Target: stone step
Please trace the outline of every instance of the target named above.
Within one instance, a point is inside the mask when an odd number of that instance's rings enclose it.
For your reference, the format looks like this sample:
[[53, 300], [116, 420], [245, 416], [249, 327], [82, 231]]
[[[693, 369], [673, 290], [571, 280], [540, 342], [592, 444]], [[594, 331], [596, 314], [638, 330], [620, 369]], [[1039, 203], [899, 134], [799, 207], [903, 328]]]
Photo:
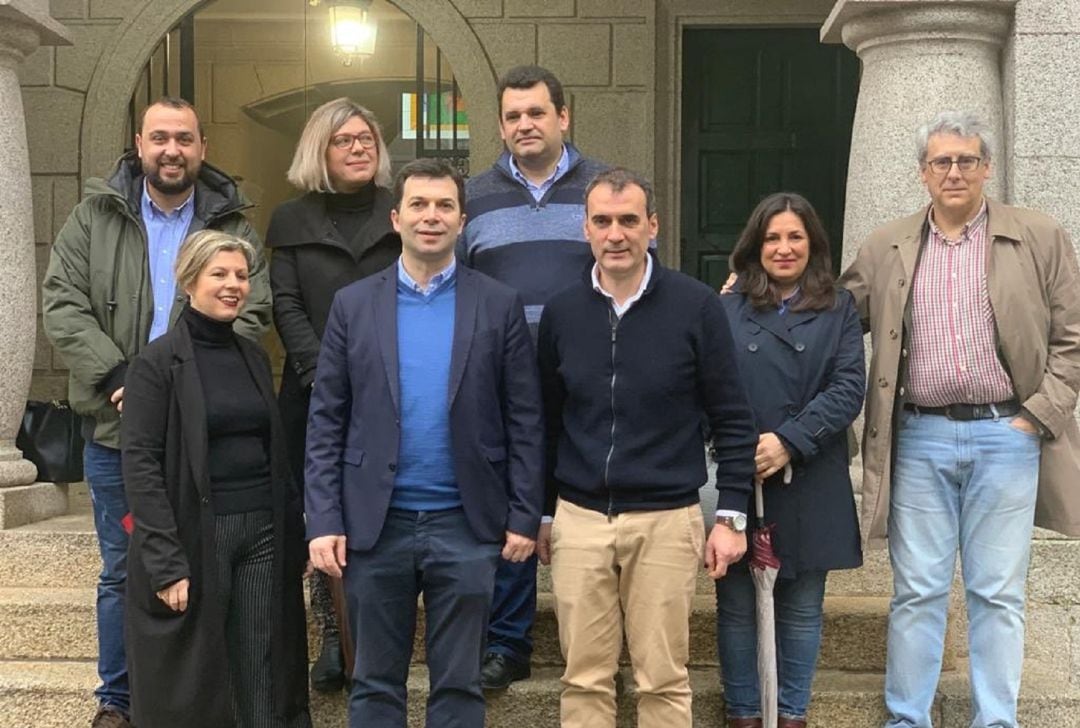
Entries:
[[31, 484], [0, 488], [0, 529], [9, 529], [56, 516], [65, 513], [68, 507], [68, 485], [42, 482], [36, 482]]
[[[0, 713], [4, 727], [63, 728], [87, 724], [95, 708], [92, 692], [97, 681], [93, 662], [40, 662], [0, 661]], [[834, 728], [878, 728], [885, 719], [882, 698], [883, 678], [877, 675], [820, 670], [815, 678], [809, 724]], [[507, 692], [489, 695], [487, 727], [494, 728], [528, 725], [548, 726], [559, 725], [558, 708], [560, 685], [558, 668], [535, 669], [532, 679], [514, 684]], [[1080, 709], [1080, 691], [1069, 687], [1061, 675], [1028, 661], [1019, 703], [1019, 722], [1027, 728], [1057, 728], [1076, 725]], [[953, 672], [942, 679], [933, 711], [933, 724], [942, 728], [964, 728], [970, 721], [966, 669]], [[694, 727], [713, 728], [724, 721], [721, 683], [712, 669], [703, 668], [690, 671], [694, 695]], [[345, 694], [325, 695], [312, 693], [312, 722], [320, 728], [346, 728]], [[427, 672], [422, 666], [415, 666], [409, 675], [409, 726], [418, 728], [424, 725], [424, 705], [427, 695]], [[629, 687], [619, 696], [619, 728], [634, 727], [633, 681], [629, 669], [623, 669], [623, 683]]]
[[[0, 659], [93, 659], [96, 655], [95, 590], [86, 588], [19, 588], [0, 588]], [[884, 669], [885, 633], [887, 622], [887, 600], [880, 598], [854, 597], [827, 597], [825, 608], [825, 620], [819, 664], [822, 669], [879, 672]], [[715, 602], [710, 596], [696, 596], [691, 617], [690, 665], [711, 666], [717, 663], [715, 640]], [[544, 594], [538, 598], [537, 622], [534, 629], [534, 665], [562, 665], [552, 596]], [[423, 633], [423, 608], [419, 612], [413, 660], [421, 663], [424, 658]], [[946, 671], [954, 666], [956, 651], [952, 635], [943, 662]], [[316, 648], [315, 640], [311, 640], [312, 653]], [[623, 661], [628, 664], [628, 657], [624, 650]]]
[[91, 588], [50, 588], [2, 587], [0, 591], [0, 659], [62, 660], [85, 659], [97, 659], [97, 630], [95, 610], [96, 592]]
[[[0, 586], [45, 586], [80, 587], [93, 585], [100, 570], [100, 560], [95, 534], [90, 500], [84, 484], [72, 484], [68, 490], [68, 512], [64, 515], [6, 530], [0, 530]], [[866, 551], [864, 568], [830, 573], [827, 594], [841, 596], [885, 596], [891, 594], [891, 572], [886, 551]], [[696, 592], [703, 595], [714, 593], [714, 583], [703, 570], [698, 573]], [[538, 569], [538, 593], [551, 592], [550, 568], [541, 565]], [[40, 560], [42, 554], [47, 554], [51, 562], [43, 565]]]
[[69, 490], [69, 508], [67, 514], [8, 530], [0, 530], [0, 587], [94, 587], [101, 568], [101, 563], [89, 499], [84, 488], [71, 486]]
[[[0, 586], [28, 586], [88, 587], [95, 584], [101, 566], [89, 501], [84, 490], [72, 485], [69, 494], [69, 514], [8, 530], [0, 530]], [[1080, 567], [1080, 540], [1065, 539], [1040, 530], [1033, 541], [1028, 595], [1031, 601], [1053, 604], [1080, 603], [1080, 581], [1074, 578]], [[889, 596], [892, 592], [892, 580], [887, 551], [874, 549], [864, 552], [864, 566], [859, 569], [830, 572], [826, 592], [829, 596]], [[698, 575], [696, 593], [707, 596], [714, 593], [714, 583], [703, 570]], [[551, 593], [550, 569], [541, 565], [538, 570], [538, 593]]]
[[[820, 668], [866, 672], [880, 672], [884, 670], [888, 606], [888, 599], [879, 597], [827, 597], [819, 662]], [[717, 664], [715, 628], [716, 613], [714, 597], [706, 595], [696, 595], [690, 621], [690, 664], [696, 666], [712, 666]], [[548, 666], [564, 664], [559, 643], [553, 595], [539, 594], [537, 616], [533, 632], [534, 644], [533, 665]], [[952, 670], [955, 664], [959, 635], [952, 631], [947, 640], [947, 647], [943, 660], [943, 670]], [[422, 663], [424, 656], [422, 613], [421, 609], [414, 645], [414, 661]], [[621, 662], [629, 665], [629, 656], [624, 646]]]

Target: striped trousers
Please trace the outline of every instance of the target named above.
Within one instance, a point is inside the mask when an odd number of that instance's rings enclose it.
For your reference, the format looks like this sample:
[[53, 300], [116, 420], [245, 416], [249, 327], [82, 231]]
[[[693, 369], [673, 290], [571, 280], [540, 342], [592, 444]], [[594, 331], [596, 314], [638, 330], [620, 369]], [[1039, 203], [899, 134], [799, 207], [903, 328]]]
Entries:
[[290, 721], [288, 726], [273, 717], [274, 696], [271, 664], [273, 564], [273, 524], [270, 510], [220, 515], [215, 517], [215, 530], [219, 593], [223, 612], [227, 615], [226, 630], [233, 709], [236, 728], [310, 728], [312, 722], [306, 711]]

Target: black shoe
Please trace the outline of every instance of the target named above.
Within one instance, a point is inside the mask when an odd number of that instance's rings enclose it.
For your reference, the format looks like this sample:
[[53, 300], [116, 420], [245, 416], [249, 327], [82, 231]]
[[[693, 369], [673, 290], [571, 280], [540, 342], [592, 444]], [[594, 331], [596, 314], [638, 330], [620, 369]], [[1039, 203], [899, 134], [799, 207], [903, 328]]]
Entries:
[[513, 682], [531, 677], [531, 669], [529, 663], [515, 660], [506, 655], [499, 653], [489, 653], [485, 656], [480, 675], [480, 685], [483, 690], [504, 690]]
[[312, 687], [317, 691], [327, 693], [339, 692], [345, 684], [345, 680], [341, 647], [339, 635], [333, 634], [331, 635], [324, 635], [321, 653], [311, 669], [310, 674]]

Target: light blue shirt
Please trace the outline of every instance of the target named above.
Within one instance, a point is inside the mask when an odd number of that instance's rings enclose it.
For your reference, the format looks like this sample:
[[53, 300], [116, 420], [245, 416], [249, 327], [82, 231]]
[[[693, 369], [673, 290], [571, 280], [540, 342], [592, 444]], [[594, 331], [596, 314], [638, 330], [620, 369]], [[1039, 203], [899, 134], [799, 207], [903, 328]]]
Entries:
[[456, 267], [456, 258], [444, 269], [431, 278], [427, 287], [425, 289], [408, 274], [399, 256], [398, 263], [398, 281], [409, 290], [421, 294], [425, 299], [431, 297], [434, 293], [447, 284], [454, 278]]
[[799, 298], [801, 291], [801, 287], [797, 287], [788, 297], [782, 299], [778, 307], [778, 313], [783, 316]]
[[146, 228], [148, 248], [148, 258], [154, 309], [149, 341], [152, 341], [166, 332], [176, 292], [174, 266], [178, 250], [186, 235], [194, 215], [194, 188], [186, 201], [170, 213], [166, 213], [157, 206], [149, 196], [145, 179], [141, 201], [141, 216]]
[[509, 165], [514, 178], [520, 182], [530, 193], [538, 203], [556, 181], [566, 174], [569, 169], [569, 154], [564, 144], [561, 155], [552, 175], [538, 185], [534, 184], [521, 173], [513, 156], [510, 156]]

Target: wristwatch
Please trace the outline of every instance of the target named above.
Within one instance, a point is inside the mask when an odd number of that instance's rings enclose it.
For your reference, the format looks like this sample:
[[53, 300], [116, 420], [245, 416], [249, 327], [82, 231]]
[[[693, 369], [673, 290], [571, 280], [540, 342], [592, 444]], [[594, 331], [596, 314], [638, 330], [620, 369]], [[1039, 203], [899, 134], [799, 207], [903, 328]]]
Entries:
[[725, 526], [733, 531], [737, 533], [744, 533], [747, 528], [747, 519], [745, 515], [740, 514], [736, 516], [717, 516], [716, 520], [716, 524]]

